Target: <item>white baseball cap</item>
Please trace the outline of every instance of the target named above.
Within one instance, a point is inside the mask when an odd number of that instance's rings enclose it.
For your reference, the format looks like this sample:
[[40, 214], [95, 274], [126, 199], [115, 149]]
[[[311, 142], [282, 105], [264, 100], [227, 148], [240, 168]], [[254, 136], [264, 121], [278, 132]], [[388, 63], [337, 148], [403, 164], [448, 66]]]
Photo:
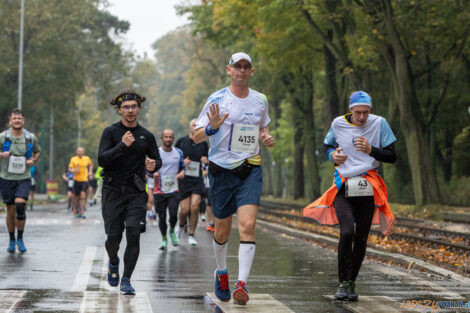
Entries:
[[251, 59], [249, 55], [243, 52], [240, 52], [233, 54], [230, 59], [229, 64], [230, 65], [236, 64], [236, 63], [242, 60], [246, 60], [247, 61], [252, 65], [252, 63]]

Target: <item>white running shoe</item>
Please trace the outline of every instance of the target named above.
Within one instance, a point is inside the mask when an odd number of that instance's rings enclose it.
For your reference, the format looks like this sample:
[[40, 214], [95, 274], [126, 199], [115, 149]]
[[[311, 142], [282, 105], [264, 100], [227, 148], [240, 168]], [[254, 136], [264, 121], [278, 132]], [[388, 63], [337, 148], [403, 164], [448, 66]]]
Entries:
[[176, 227], [175, 232], [178, 239], [181, 237], [182, 232], [184, 228], [185, 227], [182, 227], [178, 224]]
[[194, 237], [192, 236], [188, 236], [188, 244], [192, 246], [197, 246], [198, 244]]

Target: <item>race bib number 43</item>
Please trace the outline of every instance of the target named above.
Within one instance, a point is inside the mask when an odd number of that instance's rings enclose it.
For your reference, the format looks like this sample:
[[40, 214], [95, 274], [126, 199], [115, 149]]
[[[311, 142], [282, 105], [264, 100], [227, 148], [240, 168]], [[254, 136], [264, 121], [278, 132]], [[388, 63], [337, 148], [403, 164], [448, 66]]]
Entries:
[[9, 173], [16, 174], [24, 174], [26, 170], [26, 157], [22, 156], [11, 156], [10, 155], [7, 169]]
[[259, 125], [236, 124], [232, 124], [231, 135], [229, 146], [229, 151], [238, 152], [250, 153], [251, 154], [255, 153], [258, 145], [259, 133]]
[[369, 196], [373, 196], [373, 188], [372, 186], [367, 179], [361, 176], [356, 176], [350, 178], [346, 180], [345, 192], [345, 196], [348, 197]]

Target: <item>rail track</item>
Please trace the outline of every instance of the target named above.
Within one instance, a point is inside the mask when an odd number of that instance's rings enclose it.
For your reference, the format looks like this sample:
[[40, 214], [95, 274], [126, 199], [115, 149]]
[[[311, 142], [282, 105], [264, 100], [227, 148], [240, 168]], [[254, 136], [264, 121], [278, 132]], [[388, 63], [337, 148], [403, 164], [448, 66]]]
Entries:
[[[398, 217], [393, 231], [389, 238], [396, 240], [404, 240], [422, 244], [427, 244], [436, 247], [446, 247], [446, 249], [455, 253], [459, 253], [470, 254], [470, 234], [451, 231], [431, 227], [423, 225], [424, 221]], [[310, 219], [300, 217], [300, 207], [295, 205], [266, 201], [262, 201], [260, 207], [261, 218], [265, 218], [269, 215], [290, 220], [312, 223], [316, 224], [316, 222]], [[379, 230], [371, 229], [371, 234], [382, 236]], [[331, 234], [327, 234], [318, 232], [331, 237], [337, 237]], [[291, 213], [292, 209], [296, 211], [296, 214]]]

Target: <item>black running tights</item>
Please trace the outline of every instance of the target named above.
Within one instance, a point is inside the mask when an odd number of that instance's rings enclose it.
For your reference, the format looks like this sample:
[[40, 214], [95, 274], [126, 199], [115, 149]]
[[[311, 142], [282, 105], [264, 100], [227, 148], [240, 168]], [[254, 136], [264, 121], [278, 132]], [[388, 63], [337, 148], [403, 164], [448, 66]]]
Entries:
[[[130, 279], [134, 270], [139, 256], [140, 250], [140, 230], [129, 226], [126, 230], [126, 234], [127, 244], [124, 256], [124, 270], [123, 277], [126, 277]], [[118, 252], [120, 243], [122, 239], [122, 235], [118, 236], [108, 236], [105, 246], [110, 260], [110, 263], [114, 265], [119, 265]]]
[[340, 228], [340, 238], [338, 248], [338, 271], [339, 281], [355, 281], [357, 277], [365, 255], [367, 244], [367, 240], [371, 225], [375, 208], [374, 200], [374, 196], [354, 197], [345, 198], [345, 187], [343, 186], [338, 193], [334, 201], [334, 205]]
[[166, 213], [168, 207], [170, 227], [173, 229], [177, 223], [178, 217], [178, 208], [179, 202], [177, 197], [159, 197], [157, 196], [155, 200], [155, 205], [157, 213], [159, 217], [159, 226], [162, 236], [166, 236], [167, 232], [167, 220]]

